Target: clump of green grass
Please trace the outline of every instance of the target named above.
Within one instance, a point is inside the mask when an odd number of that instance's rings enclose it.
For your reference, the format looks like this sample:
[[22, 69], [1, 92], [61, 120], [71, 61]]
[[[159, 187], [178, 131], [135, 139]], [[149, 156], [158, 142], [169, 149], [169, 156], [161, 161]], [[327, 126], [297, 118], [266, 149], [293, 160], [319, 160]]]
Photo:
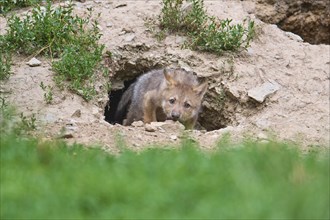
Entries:
[[8, 79], [10, 74], [11, 69], [12, 57], [11, 53], [7, 51], [0, 50], [1, 51], [0, 58], [0, 80]]
[[9, 12], [10, 11], [14, 9], [31, 6], [35, 5], [42, 2], [42, 0], [0, 0], [0, 14]]
[[247, 21], [247, 25], [241, 24], [231, 24], [232, 20], [230, 19], [221, 20], [213, 16], [208, 16], [204, 6], [203, 0], [191, 0], [192, 6], [190, 10], [182, 10], [184, 0], [163, 0], [163, 6], [160, 18], [160, 24], [162, 29], [166, 29], [172, 32], [177, 32], [185, 34], [189, 37], [184, 46], [186, 46], [196, 50], [206, 51], [220, 54], [224, 51], [236, 51], [242, 48], [245, 49], [249, 46], [254, 34], [254, 21]]
[[201, 152], [188, 141], [184, 141], [182, 147], [175, 149], [152, 149], [137, 153], [125, 149], [119, 156], [109, 155], [99, 150], [74, 145], [69, 147], [60, 142], [43, 142], [33, 139], [19, 139], [9, 135], [1, 138], [0, 147], [1, 179], [0, 208], [1, 218], [29, 218], [33, 219], [54, 218], [105, 218], [109, 219], [146, 218], [204, 219], [208, 218], [225, 219], [329, 219], [329, 157], [320, 157], [316, 154], [302, 155], [291, 147], [278, 143], [261, 144], [249, 142], [235, 148], [228, 142], [222, 142], [218, 150], [212, 153]]
[[65, 80], [69, 80], [70, 82], [69, 88], [79, 94], [87, 100], [90, 100], [96, 93], [93, 82], [94, 80], [93, 76], [97, 70], [102, 71], [102, 67], [100, 65], [102, 58], [102, 52], [105, 46], [98, 46], [92, 49], [87, 49], [83, 47], [74, 45], [66, 48], [63, 54], [62, 59], [53, 63], [53, 68], [57, 75], [55, 78], [55, 82], [59, 85]]
[[0, 80], [8, 79], [10, 75], [11, 71], [12, 59], [12, 47], [10, 43], [6, 40], [5, 36], [1, 35], [0, 36]]
[[49, 86], [49, 85], [47, 86], [46, 87], [42, 81], [40, 84], [41, 89], [45, 92], [44, 95], [44, 99], [47, 104], [51, 104], [53, 100], [53, 87]]
[[29, 133], [37, 128], [35, 113], [30, 116], [25, 115], [23, 112], [18, 113], [14, 107], [9, 104], [3, 96], [0, 96], [0, 139], [9, 135], [12, 135], [17, 137], [20, 136], [25, 136], [29, 135]]
[[[73, 14], [73, 7], [71, 3], [65, 7], [53, 7], [50, 0], [48, 0], [45, 6], [38, 5], [33, 8], [31, 13], [22, 18], [14, 15], [8, 18], [8, 31], [1, 39], [0, 46], [6, 45], [10, 45], [10, 51], [14, 51], [26, 55], [44, 55], [59, 59], [53, 63], [53, 69], [57, 74], [55, 80], [58, 86], [64, 86], [81, 95], [87, 100], [92, 99], [96, 93], [93, 84], [93, 75], [99, 71], [104, 71], [101, 66], [102, 54], [105, 46], [97, 44], [101, 36], [96, 19], [92, 22], [92, 9], [88, 9], [88, 13], [85, 19]], [[9, 60], [1, 54], [1, 69], [0, 76], [8, 76], [10, 64]]]
[[101, 36], [97, 27], [97, 21], [93, 21], [91, 30], [85, 27], [91, 23], [91, 18], [92, 10], [90, 9], [86, 19], [73, 15], [73, 7], [71, 3], [66, 7], [52, 7], [51, 1], [48, 0], [45, 6], [38, 5], [34, 8], [32, 10], [31, 14], [28, 14], [23, 18], [13, 15], [8, 18], [8, 30], [5, 36], [7, 42], [11, 44], [13, 48], [18, 52], [27, 55], [32, 55], [45, 54], [54, 57], [59, 57], [68, 46], [77, 45], [86, 49], [90, 49], [97, 45], [97, 41]]

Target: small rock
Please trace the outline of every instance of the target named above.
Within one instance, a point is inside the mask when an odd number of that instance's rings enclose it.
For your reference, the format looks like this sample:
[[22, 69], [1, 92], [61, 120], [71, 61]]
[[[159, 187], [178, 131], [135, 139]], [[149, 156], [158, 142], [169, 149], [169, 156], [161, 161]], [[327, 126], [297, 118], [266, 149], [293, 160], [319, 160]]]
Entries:
[[178, 137], [176, 135], [172, 135], [171, 134], [170, 139], [174, 141], [177, 140]]
[[134, 121], [132, 124], [133, 127], [143, 127], [144, 125], [145, 124], [141, 121]]
[[130, 33], [134, 33], [133, 29], [129, 27], [124, 27], [124, 29], [123, 27], [121, 31], [125, 33], [125, 34]]
[[57, 138], [64, 138], [67, 139], [75, 137], [73, 136], [73, 132], [71, 131], [65, 131], [64, 133], [60, 134], [61, 135]]
[[66, 126], [76, 126], [77, 122], [76, 120], [72, 119], [71, 119], [66, 122]]
[[157, 128], [153, 125], [151, 124], [145, 124], [145, 130], [149, 132], [155, 132]]
[[266, 139], [267, 139], [267, 135], [263, 133], [259, 133], [257, 136], [257, 138], [261, 140]]
[[106, 24], [106, 27], [112, 27], [113, 25], [113, 24], [109, 22], [109, 23]]
[[161, 123], [163, 124], [159, 124], [158, 129], [160, 130], [162, 129], [166, 131], [167, 132], [178, 133], [184, 130], [185, 129], [184, 125], [183, 125], [179, 122], [177, 121], [175, 122], [171, 120], [168, 120], [164, 122], [152, 122], [151, 124], [157, 123]]
[[303, 42], [303, 40], [300, 36], [295, 34], [291, 32], [285, 32], [285, 36], [286, 36], [292, 40], [299, 42]]
[[122, 4], [118, 4], [113, 8], [118, 8], [127, 6], [127, 4], [125, 3], [120, 3]]
[[31, 67], [40, 66], [41, 65], [41, 61], [40, 61], [34, 57], [32, 59], [25, 63]]
[[81, 117], [81, 110], [79, 109], [77, 109], [72, 115], [71, 117]]
[[73, 132], [78, 130], [78, 127], [76, 126], [67, 126], [64, 128], [68, 131]]
[[248, 96], [253, 99], [260, 103], [262, 103], [268, 96], [272, 94], [278, 90], [279, 90], [280, 86], [278, 84], [267, 82], [258, 87], [251, 89], [248, 92]]
[[99, 108], [95, 107], [92, 108], [92, 113], [95, 117], [96, 114], [97, 116], [99, 112]]
[[182, 44], [186, 41], [186, 37], [178, 36], [176, 36], [175, 41], [177, 44]]
[[126, 43], [127, 42], [130, 42], [134, 40], [135, 36], [135, 34], [128, 34], [125, 38]]
[[271, 124], [270, 123], [266, 118], [258, 118], [255, 122], [256, 126], [264, 130], [267, 130]]
[[227, 89], [226, 94], [230, 96], [230, 97], [238, 100], [239, 98], [240, 100], [240, 94], [238, 88], [234, 86], [228, 86], [228, 91]]

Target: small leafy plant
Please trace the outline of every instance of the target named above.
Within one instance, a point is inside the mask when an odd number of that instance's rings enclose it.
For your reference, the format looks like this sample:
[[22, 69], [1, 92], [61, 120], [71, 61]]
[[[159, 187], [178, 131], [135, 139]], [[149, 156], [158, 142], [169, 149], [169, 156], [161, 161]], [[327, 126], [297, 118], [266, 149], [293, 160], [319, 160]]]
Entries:
[[64, 80], [68, 80], [70, 83], [69, 88], [74, 91], [83, 96], [86, 100], [90, 100], [96, 93], [96, 92], [93, 86], [93, 77], [95, 69], [100, 68], [99, 62], [100, 63], [102, 59], [102, 53], [104, 46], [97, 46], [93, 49], [87, 49], [83, 47], [77, 45], [73, 45], [65, 49], [61, 60], [53, 62], [53, 68], [57, 75], [54, 80], [58, 83]]
[[42, 81], [40, 84], [41, 89], [45, 92], [44, 95], [44, 99], [47, 104], [51, 104], [53, 99], [53, 87], [49, 86], [49, 85], [47, 86], [46, 87]]
[[247, 26], [243, 24], [239, 24], [233, 25], [231, 19], [221, 20], [213, 16], [208, 16], [204, 7], [203, 0], [191, 0], [191, 8], [187, 7], [183, 9], [183, 0], [163, 0], [163, 6], [160, 18], [160, 27], [171, 32], [177, 32], [185, 34], [189, 37], [184, 46], [197, 50], [206, 51], [220, 54], [224, 51], [235, 51], [241, 48], [245, 49], [245, 48], [249, 47], [251, 41], [254, 35], [254, 21], [247, 21]]
[[19, 8], [31, 6], [36, 4], [42, 2], [42, 0], [0, 0], [0, 14], [9, 12], [10, 11], [14, 9]]
[[22, 113], [20, 114], [22, 129], [26, 131], [33, 130], [37, 129], [36, 128], [36, 119], [35, 114], [31, 114], [33, 115], [29, 118]]
[[89, 13], [86, 19], [73, 15], [73, 7], [71, 3], [66, 7], [52, 7], [51, 1], [48, 1], [45, 7], [39, 5], [34, 8], [30, 14], [26, 15], [26, 17], [21, 19], [21, 18], [15, 15], [11, 16], [8, 20], [8, 30], [6, 36], [6, 41], [11, 44], [16, 51], [26, 55], [35, 54], [33, 55], [44, 54], [54, 57], [59, 57], [63, 52], [65, 48], [71, 45], [79, 45], [86, 48], [93, 48], [96, 44], [101, 35], [99, 33], [96, 20], [93, 24], [93, 29], [86, 29], [86, 27], [90, 22], [92, 10], [89, 8]]
[[6, 40], [5, 36], [1, 35], [0, 36], [0, 80], [3, 80], [8, 78], [10, 74], [11, 70], [12, 58], [12, 47], [10, 43], [6, 41]]
[[[6, 34], [0, 38], [0, 45], [1, 47], [10, 45], [10, 51], [15, 51], [24, 55], [34, 55], [32, 56], [43, 55], [50, 56], [52, 60], [56, 57], [56, 61], [52, 62], [54, 71], [56, 72], [55, 81], [58, 86], [64, 86], [84, 97], [87, 100], [91, 100], [96, 93], [93, 85], [94, 81], [93, 75], [102, 69], [101, 64], [104, 45], [97, 44], [101, 36], [96, 19], [92, 21], [92, 9], [88, 9], [88, 13], [86, 18], [81, 18], [77, 15], [73, 15], [73, 7], [71, 2], [66, 6], [53, 7], [50, 0], [48, 0], [45, 6], [38, 5], [33, 8], [31, 13], [22, 18], [14, 15], [8, 18], [8, 30]], [[1, 70], [0, 75], [1, 79], [9, 75], [10, 61], [10, 56], [0, 55], [0, 64]], [[45, 99], [47, 103], [51, 102], [53, 93], [47, 92]]]

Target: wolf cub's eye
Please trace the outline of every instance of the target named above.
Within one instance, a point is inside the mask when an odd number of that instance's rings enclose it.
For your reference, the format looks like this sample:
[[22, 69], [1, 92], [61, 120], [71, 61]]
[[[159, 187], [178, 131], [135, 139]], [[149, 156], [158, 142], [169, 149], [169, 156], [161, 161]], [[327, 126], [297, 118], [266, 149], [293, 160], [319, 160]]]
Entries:
[[169, 101], [170, 104], [174, 104], [176, 100], [174, 99], [176, 98], [170, 98]]
[[185, 102], [184, 105], [185, 108], [190, 108], [191, 106], [189, 103]]

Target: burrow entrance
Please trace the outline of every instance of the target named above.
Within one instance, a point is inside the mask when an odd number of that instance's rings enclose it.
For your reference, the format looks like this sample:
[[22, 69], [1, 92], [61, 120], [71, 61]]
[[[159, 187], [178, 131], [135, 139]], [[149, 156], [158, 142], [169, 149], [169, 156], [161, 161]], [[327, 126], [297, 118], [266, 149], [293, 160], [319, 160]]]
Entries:
[[[133, 78], [131, 77], [125, 80], [123, 79], [118, 79], [114, 80], [114, 85], [111, 91], [109, 91], [109, 100], [105, 107], [104, 111], [105, 121], [111, 124], [122, 124], [124, 119], [126, 115], [122, 115], [118, 118], [115, 117], [116, 112], [120, 101], [124, 93], [129, 87], [133, 83], [135, 82], [138, 76], [151, 70], [157, 68], [148, 68], [144, 71], [143, 71], [135, 77]], [[203, 106], [195, 129], [205, 129], [208, 131], [215, 130], [227, 127], [229, 125], [234, 125], [232, 118], [231, 118], [233, 114], [226, 115], [227, 111], [222, 111], [223, 107], [220, 112], [219, 109], [215, 109], [214, 106], [212, 107]], [[212, 91], [209, 91], [205, 96], [204, 100], [208, 100], [208, 102], [212, 102]], [[125, 71], [120, 71], [121, 78], [125, 78]], [[131, 72], [127, 73], [131, 75]], [[125, 112], [127, 113], [128, 108]]]
[[123, 81], [123, 85], [124, 87], [120, 89], [116, 89], [112, 90], [108, 93], [109, 99], [109, 100], [105, 108], [104, 114], [105, 118], [105, 121], [109, 122], [110, 124], [114, 124], [119, 123], [117, 124], [122, 124], [128, 109], [126, 109], [126, 113], [124, 115], [120, 115], [120, 117], [115, 118], [118, 105], [124, 93], [129, 87], [131, 84], [135, 82], [135, 79], [131, 79], [133, 80], [129, 80]]
[[296, 34], [302, 37], [304, 41], [308, 42], [312, 44], [330, 44], [330, 18], [329, 14], [330, 8], [330, 0], [304, 0], [300, 1], [284, 0], [271, 1], [267, 0], [258, 0], [256, 14], [258, 18], [267, 23], [275, 24], [283, 30], [291, 32]]

